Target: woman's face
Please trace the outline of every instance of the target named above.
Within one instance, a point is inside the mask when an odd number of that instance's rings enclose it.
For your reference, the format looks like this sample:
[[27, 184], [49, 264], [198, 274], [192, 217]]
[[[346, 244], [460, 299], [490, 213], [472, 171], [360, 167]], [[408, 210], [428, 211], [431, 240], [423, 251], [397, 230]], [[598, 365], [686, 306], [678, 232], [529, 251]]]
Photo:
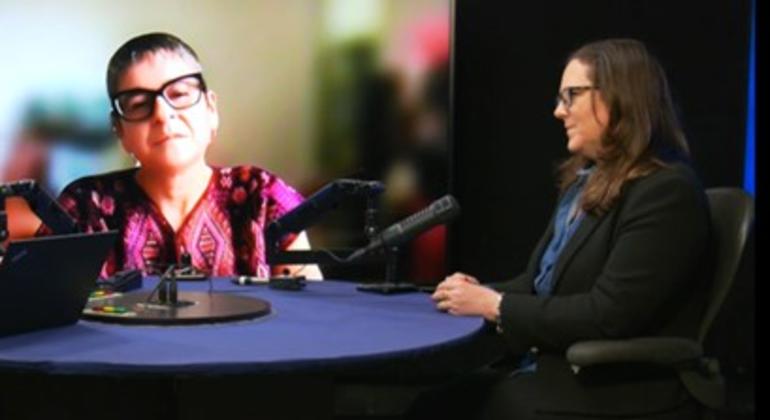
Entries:
[[560, 89], [554, 116], [563, 121], [568, 139], [567, 149], [572, 153], [581, 155], [591, 160], [597, 160], [601, 147], [601, 141], [609, 120], [609, 113], [608, 108], [602, 97], [600, 87], [595, 87], [589, 76], [589, 66], [575, 59], [568, 63], [563, 73]]
[[[150, 116], [140, 121], [128, 121], [121, 119], [115, 125], [116, 131], [126, 151], [134, 155], [144, 168], [165, 172], [173, 172], [199, 164], [205, 164], [205, 153], [215, 134], [218, 124], [218, 116], [215, 93], [209, 91], [204, 92], [199, 102], [186, 109], [175, 109], [160, 95], [155, 97], [154, 110]], [[119, 78], [116, 92], [121, 92], [133, 89], [143, 89], [156, 90], [170, 80], [186, 75], [200, 72], [200, 66], [193, 58], [175, 52], [159, 51], [147, 55], [127, 69]]]

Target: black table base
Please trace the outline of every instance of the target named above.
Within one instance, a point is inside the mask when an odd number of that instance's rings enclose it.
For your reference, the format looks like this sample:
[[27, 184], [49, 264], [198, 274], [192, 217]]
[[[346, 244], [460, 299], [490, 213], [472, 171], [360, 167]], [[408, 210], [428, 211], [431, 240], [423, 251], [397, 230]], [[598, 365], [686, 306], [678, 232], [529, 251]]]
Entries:
[[217, 323], [246, 320], [261, 317], [270, 313], [271, 308], [270, 303], [262, 299], [254, 297], [221, 293], [189, 292], [180, 292], [176, 303], [166, 303], [148, 302], [149, 292], [134, 292], [89, 302], [82, 317], [89, 320], [121, 324], [148, 325], [184, 325]]

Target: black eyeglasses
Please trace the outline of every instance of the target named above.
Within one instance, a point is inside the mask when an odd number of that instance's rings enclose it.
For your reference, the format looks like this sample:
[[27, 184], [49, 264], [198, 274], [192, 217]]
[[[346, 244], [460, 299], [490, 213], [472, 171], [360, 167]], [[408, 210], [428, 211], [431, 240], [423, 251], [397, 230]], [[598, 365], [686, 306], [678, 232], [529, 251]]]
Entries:
[[111, 101], [114, 112], [122, 119], [133, 122], [143, 120], [151, 116], [154, 112], [157, 96], [161, 96], [173, 109], [180, 110], [191, 107], [199, 102], [206, 87], [201, 73], [194, 73], [175, 78], [166, 82], [158, 90], [134, 89], [119, 92], [112, 96]]
[[582, 86], [574, 86], [566, 87], [559, 91], [555, 99], [555, 105], [558, 107], [560, 103], [564, 105], [568, 110], [571, 106], [575, 98], [582, 93], [590, 90], [599, 89], [595, 86], [591, 86], [586, 85]]

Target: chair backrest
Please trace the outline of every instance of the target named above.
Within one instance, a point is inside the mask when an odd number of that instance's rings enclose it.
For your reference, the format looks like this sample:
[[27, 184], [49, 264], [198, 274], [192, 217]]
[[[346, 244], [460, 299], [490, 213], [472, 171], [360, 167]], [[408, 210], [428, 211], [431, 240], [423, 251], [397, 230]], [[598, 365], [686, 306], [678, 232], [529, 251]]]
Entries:
[[702, 344], [733, 284], [750, 231], [753, 227], [754, 215], [754, 199], [742, 189], [722, 187], [707, 189], [706, 194], [708, 199], [711, 215], [712, 238], [715, 245], [715, 255], [714, 278], [706, 312], [700, 327], [698, 339]]

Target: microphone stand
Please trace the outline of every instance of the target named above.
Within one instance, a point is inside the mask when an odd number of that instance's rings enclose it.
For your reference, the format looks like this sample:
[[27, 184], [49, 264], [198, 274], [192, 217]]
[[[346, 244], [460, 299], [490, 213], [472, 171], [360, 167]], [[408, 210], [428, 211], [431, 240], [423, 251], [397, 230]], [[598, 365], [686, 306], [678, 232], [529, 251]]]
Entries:
[[385, 284], [397, 284], [396, 277], [398, 273], [398, 260], [399, 246], [391, 246], [386, 251], [386, 265]]
[[[359, 284], [356, 290], [385, 294], [414, 291], [418, 289], [414, 285], [397, 281], [398, 271], [398, 260], [400, 248], [396, 245], [385, 247], [385, 280], [381, 283], [375, 283]], [[365, 221], [364, 232], [369, 242], [373, 241], [377, 235], [378, 230], [377, 221], [378, 204], [377, 198], [370, 195], [367, 199], [367, 207], [365, 215]]]
[[[157, 305], [170, 309], [183, 307], [192, 305], [194, 302], [182, 300], [180, 301], [178, 297], [178, 292], [177, 275], [176, 271], [177, 267], [175, 264], [171, 264], [160, 278], [157, 286], [147, 297], [144, 303], [146, 305]], [[153, 301], [153, 297], [157, 294], [157, 301]]]
[[192, 262], [191, 255], [187, 252], [183, 252], [180, 256], [180, 264], [175, 270], [175, 278], [181, 281], [188, 280], [203, 280], [210, 279], [209, 275], [196, 269]]
[[377, 223], [378, 203], [377, 199], [373, 196], [369, 196], [367, 199], [367, 206], [365, 214], [365, 222], [364, 231], [365, 235], [369, 241], [373, 240], [377, 233], [378, 229]]
[[381, 294], [389, 294], [413, 292], [419, 290], [417, 286], [411, 283], [397, 281], [398, 271], [398, 255], [400, 250], [398, 246], [390, 246], [385, 248], [386, 270], [384, 282], [376, 283], [368, 283], [356, 285], [357, 290], [364, 292], [369, 292]]
[[[270, 223], [265, 230], [266, 259], [270, 265], [279, 264], [317, 264], [326, 265], [349, 264], [352, 250], [340, 250], [332, 252], [328, 250], [280, 250], [281, 238], [288, 233], [297, 233], [316, 222], [320, 215], [335, 208], [344, 199], [361, 196], [365, 196], [367, 204], [365, 219], [364, 233], [369, 241], [374, 239], [378, 231], [377, 220], [379, 203], [377, 198], [384, 190], [384, 186], [376, 181], [363, 181], [351, 179], [339, 179], [330, 183], [307, 199], [303, 204], [286, 214], [279, 219]], [[366, 256], [356, 260], [360, 263], [378, 262], [382, 259]]]

